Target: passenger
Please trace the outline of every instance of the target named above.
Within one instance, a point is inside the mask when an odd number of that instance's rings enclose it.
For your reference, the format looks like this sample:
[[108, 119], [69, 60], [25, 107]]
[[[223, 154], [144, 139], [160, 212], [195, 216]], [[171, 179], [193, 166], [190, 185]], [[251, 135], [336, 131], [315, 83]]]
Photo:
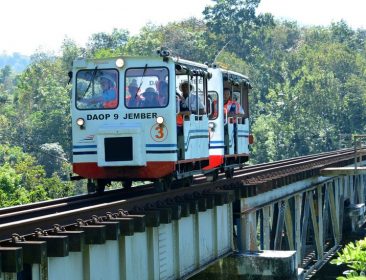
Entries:
[[185, 98], [180, 94], [178, 93], [180, 92], [176, 92], [177, 108], [179, 105], [179, 111], [182, 112], [189, 112], [189, 110], [185, 102]]
[[177, 92], [176, 93], [176, 103], [177, 109], [179, 106], [179, 112], [176, 117], [177, 127], [177, 131], [178, 135], [184, 134], [183, 133], [183, 127], [184, 119], [184, 115], [189, 115], [190, 113], [184, 102], [184, 100], [181, 95]]
[[158, 99], [158, 95], [156, 91], [152, 87], [148, 87], [142, 95], [143, 99], [140, 103], [140, 107], [144, 108], [149, 107], [160, 107], [160, 105]]
[[213, 119], [217, 118], [218, 114], [218, 103], [216, 98], [215, 100], [212, 96], [208, 96], [208, 106], [212, 107], [211, 108], [211, 112], [210, 119]]
[[187, 108], [190, 112], [195, 113], [197, 113], [197, 98], [195, 97], [198, 97], [198, 111], [200, 115], [205, 114], [205, 109], [202, 101], [200, 97], [200, 96], [195, 95], [197, 94], [192, 90], [194, 89], [193, 85], [188, 82], [189, 81], [185, 81], [180, 84], [179, 88], [181, 91], [183, 96], [182, 97], [182, 103], [183, 101], [182, 107], [183, 109]]
[[166, 81], [161, 81], [159, 82], [158, 82], [157, 86], [159, 93], [158, 97], [159, 103], [161, 107], [165, 107], [168, 103], [168, 85]]
[[[182, 135], [183, 133], [184, 116], [189, 116], [190, 112], [188, 107], [186, 103], [186, 99], [189, 95], [189, 90], [185, 90], [185, 82], [184, 82], [180, 84], [179, 88], [183, 95], [183, 96], [176, 92], [176, 94], [177, 108], [179, 105], [179, 113], [176, 118], [177, 126], [177, 131], [178, 135]], [[190, 89], [192, 90], [194, 86], [190, 85]], [[186, 82], [187, 84], [188, 86], [188, 82]]]
[[[231, 89], [229, 88], [224, 88], [224, 113], [228, 115], [228, 117], [242, 117], [244, 116], [244, 111], [240, 104], [236, 101], [231, 99]], [[234, 118], [233, 122], [235, 123], [236, 122], [236, 118]]]
[[[231, 89], [229, 88], [224, 88], [224, 114], [228, 116], [229, 117], [234, 117], [232, 121], [234, 128], [234, 153], [237, 153], [238, 149], [237, 144], [238, 146], [237, 136], [238, 138], [238, 132], [237, 117], [243, 117], [244, 115], [244, 111], [240, 104], [236, 101], [231, 99]], [[225, 120], [226, 122], [226, 118], [225, 116]]]
[[87, 99], [83, 99], [85, 100], [81, 101], [87, 104], [95, 104], [102, 103], [103, 108], [116, 108], [118, 103], [118, 100], [116, 92], [116, 83], [114, 79], [110, 76], [105, 74], [99, 77], [99, 79], [100, 85], [102, 89], [102, 93], [100, 96], [94, 97]]
[[138, 94], [138, 87], [136, 79], [132, 79], [131, 83], [128, 86], [128, 90], [130, 95], [126, 98], [126, 103], [128, 107], [136, 108], [139, 107], [141, 100], [140, 96]]

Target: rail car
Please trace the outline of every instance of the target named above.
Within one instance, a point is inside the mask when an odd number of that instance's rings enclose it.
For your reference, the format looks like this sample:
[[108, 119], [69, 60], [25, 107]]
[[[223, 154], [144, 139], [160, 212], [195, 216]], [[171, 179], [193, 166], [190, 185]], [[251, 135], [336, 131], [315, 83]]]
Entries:
[[[249, 158], [249, 145], [253, 143], [253, 137], [250, 133], [249, 118], [249, 92], [252, 87], [248, 77], [236, 72], [219, 68], [214, 65], [207, 70], [213, 75], [208, 84], [208, 106], [210, 146], [209, 144], [210, 162], [209, 166], [203, 169], [215, 179], [217, 176], [218, 171], [224, 171], [228, 178], [233, 176], [234, 168], [239, 166], [240, 168]], [[243, 114], [238, 114], [227, 112], [224, 103], [224, 89], [230, 89], [231, 95], [229, 100], [234, 100], [240, 105], [243, 110]]]
[[[151, 180], [159, 190], [168, 189], [173, 179], [183, 184], [189, 184], [195, 174], [204, 173], [211, 179], [215, 179], [219, 171], [225, 171], [228, 177], [235, 166], [241, 165], [249, 159], [249, 127], [248, 92], [251, 87], [248, 78], [241, 74], [170, 56], [167, 51], [160, 51], [157, 56], [145, 57], [123, 57], [103, 59], [77, 59], [73, 62], [71, 111], [72, 119], [72, 137], [73, 171], [76, 175], [72, 179], [88, 179], [89, 192], [94, 188], [98, 192], [103, 192], [106, 185], [113, 181], [120, 181], [125, 188], [130, 188], [133, 181]], [[223, 92], [224, 87], [230, 87], [245, 109], [245, 116], [229, 116], [224, 113]], [[189, 84], [190, 91], [188, 99], [183, 99], [182, 84]], [[188, 100], [191, 108], [182, 107]]]

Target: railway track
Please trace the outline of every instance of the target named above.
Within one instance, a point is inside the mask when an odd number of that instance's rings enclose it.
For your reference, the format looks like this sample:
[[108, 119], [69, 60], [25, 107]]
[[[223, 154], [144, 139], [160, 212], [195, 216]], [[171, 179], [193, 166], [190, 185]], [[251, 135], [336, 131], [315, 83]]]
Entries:
[[[51, 235], [63, 231], [74, 230], [102, 223], [107, 223], [116, 219], [125, 219], [126, 223], [132, 220], [136, 223], [136, 219], [141, 222], [141, 217], [146, 216], [146, 226], [151, 225], [184, 215], [188, 215], [213, 204], [227, 203], [230, 199], [232, 201], [240, 197], [251, 196], [264, 191], [275, 188], [290, 181], [294, 181], [319, 174], [320, 169], [327, 166], [345, 165], [352, 164], [354, 159], [354, 149], [345, 149], [336, 151], [278, 161], [270, 163], [254, 165], [236, 169], [232, 178], [226, 179], [224, 174], [220, 174], [217, 181], [208, 183], [203, 175], [195, 177], [191, 186], [172, 190], [162, 193], [156, 193], [151, 184], [134, 187], [129, 190], [120, 189], [106, 192], [102, 195], [84, 195], [25, 205], [0, 209], [0, 245], [8, 244], [21, 237], [22, 240], [33, 239], [37, 236]], [[228, 192], [235, 189], [236, 191]]]

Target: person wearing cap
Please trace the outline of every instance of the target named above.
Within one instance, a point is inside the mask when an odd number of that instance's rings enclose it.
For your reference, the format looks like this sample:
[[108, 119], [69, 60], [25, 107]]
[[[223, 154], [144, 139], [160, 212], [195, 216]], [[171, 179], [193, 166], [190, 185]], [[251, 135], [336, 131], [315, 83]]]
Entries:
[[99, 77], [99, 82], [102, 90], [102, 94], [99, 96], [87, 99], [82, 102], [84, 102], [88, 104], [93, 104], [102, 103], [104, 109], [105, 108], [116, 108], [118, 104], [117, 96], [115, 86], [115, 81], [111, 76], [107, 75], [103, 75]]
[[[224, 88], [224, 113], [228, 115], [228, 117], [242, 117], [244, 116], [244, 111], [241, 105], [237, 101], [232, 99], [231, 94], [231, 89], [229, 88]], [[232, 122], [236, 123], [236, 118], [234, 118]]]
[[[197, 100], [198, 102], [199, 114], [204, 114], [205, 112], [204, 106], [199, 96], [197, 96], [195, 92], [193, 92], [193, 85], [187, 81], [183, 81], [180, 85], [179, 88], [182, 93], [182, 96], [178, 94], [177, 105], [178, 106], [180, 107], [180, 111], [176, 118], [178, 135], [183, 133], [184, 116], [186, 116], [192, 113], [196, 114], [197, 112]], [[196, 97], [198, 97], [198, 100], [197, 99]]]
[[[182, 92], [182, 96], [181, 111], [185, 111], [184, 110], [186, 107], [190, 112], [195, 113], [199, 112], [199, 114], [203, 114], [205, 113], [205, 109], [202, 101], [200, 97], [192, 90], [194, 89], [192, 84], [187, 81], [185, 81], [180, 84], [179, 88]], [[198, 99], [198, 111], [197, 108], [197, 97]]]
[[154, 88], [150, 87], [148, 87], [142, 95], [143, 99], [141, 102], [139, 107], [143, 107], [141, 108], [148, 107], [160, 107], [160, 105], [158, 99], [158, 95]]
[[130, 94], [130, 95], [126, 97], [126, 103], [128, 107], [132, 107], [135, 108], [139, 107], [141, 100], [140, 96], [138, 95], [138, 91], [139, 87], [138, 87], [136, 79], [132, 79], [131, 83], [128, 86], [128, 90]]
[[[230, 88], [224, 88], [224, 116], [228, 115], [226, 116], [230, 117], [234, 117], [231, 119], [231, 123], [233, 123], [234, 129], [234, 147], [235, 153], [237, 150], [237, 137], [238, 133], [237, 118], [239, 117], [243, 117], [244, 115], [244, 111], [241, 105], [237, 101], [232, 99], [232, 93]], [[226, 117], [225, 117], [225, 121], [226, 121]]]
[[159, 93], [158, 96], [158, 100], [161, 107], [165, 107], [168, 103], [168, 85], [166, 81], [159, 81], [157, 84], [157, 88]]

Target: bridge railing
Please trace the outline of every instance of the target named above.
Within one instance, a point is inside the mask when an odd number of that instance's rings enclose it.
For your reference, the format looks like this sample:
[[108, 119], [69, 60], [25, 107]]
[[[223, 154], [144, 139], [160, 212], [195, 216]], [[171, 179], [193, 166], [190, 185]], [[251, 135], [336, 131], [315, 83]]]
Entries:
[[355, 160], [355, 167], [356, 171], [357, 169], [360, 165], [362, 162], [362, 156], [366, 154], [365, 150], [366, 146], [366, 135], [353, 135], [354, 154]]

